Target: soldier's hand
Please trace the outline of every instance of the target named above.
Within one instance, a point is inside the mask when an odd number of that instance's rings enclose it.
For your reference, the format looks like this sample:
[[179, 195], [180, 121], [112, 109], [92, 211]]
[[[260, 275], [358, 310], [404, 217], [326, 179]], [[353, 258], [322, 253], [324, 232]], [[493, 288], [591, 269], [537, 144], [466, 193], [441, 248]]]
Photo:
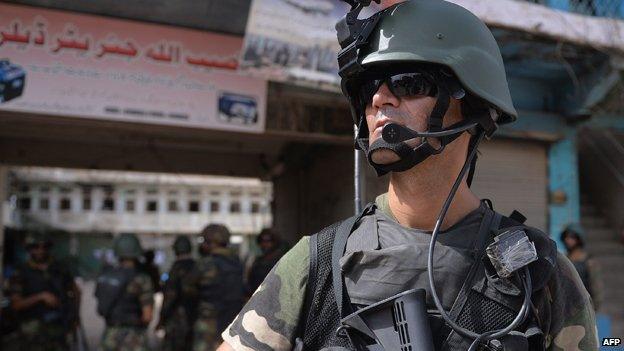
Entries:
[[39, 296], [41, 301], [46, 305], [50, 307], [57, 307], [60, 303], [59, 299], [53, 294], [48, 292], [41, 292]]

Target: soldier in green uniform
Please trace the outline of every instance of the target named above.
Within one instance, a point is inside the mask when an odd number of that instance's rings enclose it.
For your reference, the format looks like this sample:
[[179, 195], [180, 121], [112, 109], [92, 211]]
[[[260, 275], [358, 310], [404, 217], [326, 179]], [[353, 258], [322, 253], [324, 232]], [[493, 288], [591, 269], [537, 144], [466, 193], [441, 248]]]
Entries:
[[163, 304], [161, 309], [160, 318], [157, 329], [162, 328], [165, 330], [165, 337], [163, 343], [163, 350], [172, 351], [176, 350], [183, 351], [191, 350], [192, 344], [192, 327], [195, 319], [196, 309], [196, 304], [195, 297], [184, 294], [182, 287], [183, 282], [190, 276], [190, 272], [195, 268], [195, 260], [191, 257], [192, 249], [191, 240], [186, 236], [178, 236], [173, 245], [176, 258], [169, 273], [169, 277], [163, 289]]
[[[351, 319], [348, 325], [343, 318], [357, 315], [367, 307], [415, 287], [426, 292], [427, 333], [431, 333], [431, 350], [594, 350], [598, 349], [594, 312], [590, 298], [571, 262], [556, 250], [554, 242], [543, 232], [523, 224], [523, 217], [515, 213], [507, 217], [494, 212], [489, 201], [480, 201], [470, 189], [479, 141], [492, 135], [500, 124], [512, 122], [518, 117], [512, 102], [498, 45], [485, 23], [464, 8], [442, 0], [415, 0], [400, 2], [367, 19], [358, 18], [358, 11], [371, 1], [353, 0], [350, 15], [337, 25], [341, 47], [339, 59], [342, 88], [350, 103], [358, 131], [356, 143], [378, 174], [390, 174], [389, 190], [355, 216], [302, 239], [280, 260], [223, 335], [224, 342], [218, 350], [367, 350], [380, 350], [378, 334], [358, 334], [370, 321]], [[500, 259], [492, 249], [511, 234], [524, 249], [514, 252], [513, 260]], [[507, 275], [500, 267], [517, 267]]]
[[118, 260], [118, 266], [107, 270], [98, 278], [95, 295], [98, 301], [97, 310], [99, 314], [105, 318], [106, 326], [102, 339], [102, 349], [106, 351], [139, 351], [148, 350], [146, 330], [152, 318], [153, 312], [153, 289], [150, 277], [141, 270], [138, 261], [143, 252], [138, 239], [134, 234], [122, 234], [115, 240], [113, 249]]
[[70, 336], [77, 324], [78, 318], [79, 290], [74, 281], [74, 277], [66, 267], [53, 259], [50, 254], [52, 242], [45, 232], [30, 232], [26, 238], [26, 245], [29, 255], [27, 262], [16, 270], [9, 281], [8, 293], [10, 297], [12, 307], [21, 322], [19, 332], [22, 349], [33, 350], [48, 350], [52, 351], [68, 349]]
[[197, 351], [210, 350], [215, 350], [221, 341], [220, 334], [234, 318], [242, 306], [243, 302], [243, 270], [242, 265], [235, 251], [229, 248], [230, 232], [225, 226], [218, 224], [210, 224], [204, 228], [201, 234], [199, 250], [201, 256], [190, 276], [185, 281], [183, 287], [185, 293], [196, 297], [198, 301], [197, 316], [193, 330], [193, 350]]

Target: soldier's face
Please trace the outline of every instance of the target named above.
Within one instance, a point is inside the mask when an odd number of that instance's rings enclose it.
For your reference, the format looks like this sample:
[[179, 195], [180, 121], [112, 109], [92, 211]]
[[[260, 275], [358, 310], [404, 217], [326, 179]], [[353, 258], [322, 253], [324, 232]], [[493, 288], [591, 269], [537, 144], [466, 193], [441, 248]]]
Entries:
[[[369, 146], [382, 137], [382, 129], [386, 124], [393, 123], [405, 126], [413, 130], [423, 132], [427, 130], [428, 118], [432, 111], [436, 102], [436, 98], [431, 96], [423, 95], [408, 96], [399, 98], [391, 92], [386, 83], [383, 83], [379, 88], [366, 107], [366, 119], [369, 132]], [[462, 120], [459, 100], [451, 99], [450, 105], [444, 119], [444, 127]], [[399, 157], [392, 151], [385, 149], [381, 149], [372, 154], [372, 159], [375, 163], [382, 164], [389, 164], [398, 161]], [[416, 138], [405, 142], [412, 147], [416, 147], [422, 142], [421, 138]], [[430, 139], [429, 142], [436, 148], [439, 144], [438, 140]]]
[[264, 252], [268, 252], [272, 250], [275, 246], [275, 242], [270, 238], [262, 238], [264, 239], [260, 240], [259, 245], [262, 251]]
[[49, 247], [48, 245], [39, 243], [40, 244], [35, 244], [30, 246], [29, 249], [29, 254], [32, 260], [36, 262], [37, 263], [42, 263], [47, 261], [49, 257]]

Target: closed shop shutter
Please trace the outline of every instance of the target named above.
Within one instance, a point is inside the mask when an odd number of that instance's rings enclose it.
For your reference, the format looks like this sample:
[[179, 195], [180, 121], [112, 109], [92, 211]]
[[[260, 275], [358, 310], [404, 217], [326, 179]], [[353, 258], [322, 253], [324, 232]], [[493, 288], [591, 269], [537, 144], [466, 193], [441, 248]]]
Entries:
[[532, 141], [504, 139], [495, 139], [483, 143], [480, 148], [480, 153], [476, 172], [472, 187], [475, 193], [481, 198], [488, 198], [492, 200], [495, 210], [508, 216], [515, 208], [528, 218], [526, 223], [531, 226], [546, 231], [548, 222], [548, 182], [547, 159], [547, 145], [543, 143]]

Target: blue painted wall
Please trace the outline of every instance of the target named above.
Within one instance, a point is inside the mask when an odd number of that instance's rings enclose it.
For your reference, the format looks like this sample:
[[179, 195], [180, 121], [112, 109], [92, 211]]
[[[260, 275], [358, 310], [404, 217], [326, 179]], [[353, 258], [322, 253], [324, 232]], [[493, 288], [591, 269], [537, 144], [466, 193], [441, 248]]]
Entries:
[[560, 233], [568, 223], [580, 223], [580, 189], [578, 171], [577, 140], [577, 134], [574, 128], [569, 127], [564, 130], [564, 138], [551, 144], [549, 150], [549, 191], [552, 195], [555, 192], [563, 192], [566, 196], [566, 200], [562, 203], [550, 203], [549, 208], [550, 222], [549, 226], [550, 235], [557, 243], [560, 250], [564, 248], [559, 239]]

